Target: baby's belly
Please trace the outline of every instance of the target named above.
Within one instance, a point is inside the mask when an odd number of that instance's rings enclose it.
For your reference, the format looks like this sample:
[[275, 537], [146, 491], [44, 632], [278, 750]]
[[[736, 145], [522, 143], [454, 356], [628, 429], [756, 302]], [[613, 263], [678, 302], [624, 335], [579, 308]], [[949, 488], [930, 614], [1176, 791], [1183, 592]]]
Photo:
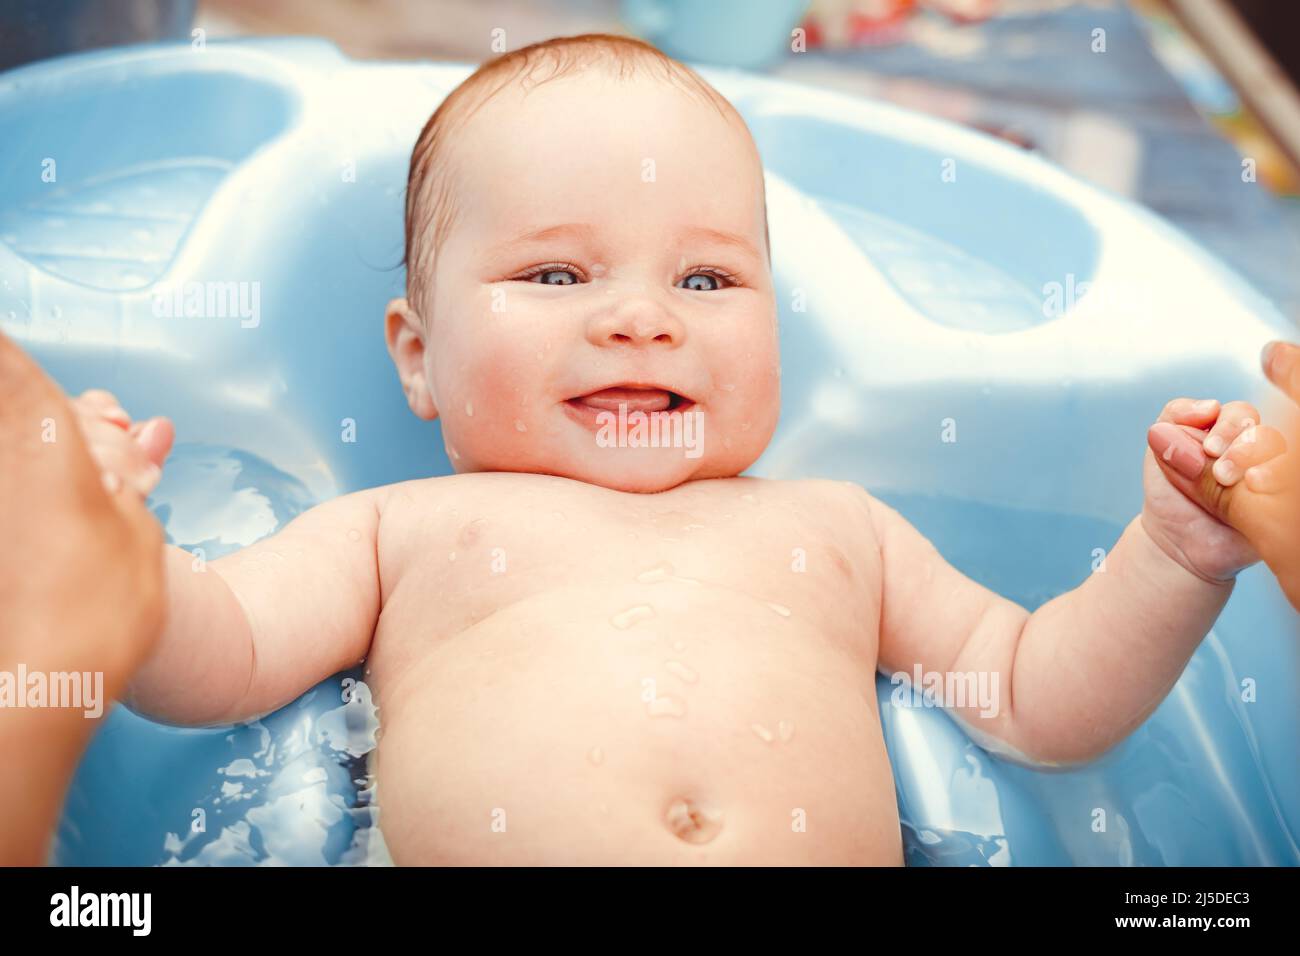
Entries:
[[556, 590], [507, 607], [451, 638], [427, 637], [427, 645], [384, 658], [384, 642], [408, 642], [414, 636], [379, 633], [371, 659], [382, 727], [376, 765], [381, 829], [398, 864], [900, 864], [899, 819], [874, 693], [874, 634], [827, 636], [785, 611], [736, 592], [664, 582], [647, 602], [644, 588], [613, 594], [583, 589]]

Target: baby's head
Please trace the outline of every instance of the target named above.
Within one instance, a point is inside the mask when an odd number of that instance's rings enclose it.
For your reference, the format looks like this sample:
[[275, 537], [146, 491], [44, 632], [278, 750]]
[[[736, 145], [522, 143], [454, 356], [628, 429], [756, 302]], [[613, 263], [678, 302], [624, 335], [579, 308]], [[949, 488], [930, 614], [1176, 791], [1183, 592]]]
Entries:
[[589, 34], [539, 43], [488, 62], [452, 92], [428, 121], [412, 153], [406, 209], [407, 297], [389, 303], [386, 339], [412, 410], [423, 419], [441, 418], [447, 452], [455, 470], [550, 473], [625, 491], [655, 492], [692, 479], [737, 476], [761, 454], [776, 426], [779, 404], [779, 363], [762, 168], [756, 147], [740, 115], [694, 72], [638, 40]]

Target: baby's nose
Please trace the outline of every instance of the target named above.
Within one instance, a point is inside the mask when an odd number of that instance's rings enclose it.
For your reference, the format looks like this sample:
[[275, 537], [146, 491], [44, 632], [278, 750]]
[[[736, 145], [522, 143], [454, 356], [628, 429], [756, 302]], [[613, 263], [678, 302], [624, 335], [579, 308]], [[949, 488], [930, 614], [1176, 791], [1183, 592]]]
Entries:
[[625, 345], [644, 347], [652, 345], [675, 349], [685, 341], [685, 327], [679, 320], [657, 303], [643, 298], [627, 300], [595, 317], [588, 324], [588, 338], [594, 344], [603, 347]]

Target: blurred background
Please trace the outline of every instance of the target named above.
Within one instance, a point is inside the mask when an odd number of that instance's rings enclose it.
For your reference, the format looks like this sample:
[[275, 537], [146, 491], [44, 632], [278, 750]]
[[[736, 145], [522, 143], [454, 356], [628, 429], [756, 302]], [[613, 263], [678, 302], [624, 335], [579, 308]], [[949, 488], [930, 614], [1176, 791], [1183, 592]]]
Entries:
[[[83, 49], [163, 39], [202, 43], [252, 35], [307, 35], [327, 38], [352, 57], [477, 62], [492, 56], [493, 30], [503, 30], [508, 49], [552, 36], [594, 31], [640, 35], [683, 61], [740, 68], [884, 100], [981, 129], [1045, 156], [1088, 181], [1135, 200], [1170, 220], [1233, 266], [1300, 323], [1300, 82], [1300, 3], [1279, 0], [273, 0], [0, 0], [0, 68]], [[1260, 188], [1226, 191], [1210, 184], [1234, 151]]]

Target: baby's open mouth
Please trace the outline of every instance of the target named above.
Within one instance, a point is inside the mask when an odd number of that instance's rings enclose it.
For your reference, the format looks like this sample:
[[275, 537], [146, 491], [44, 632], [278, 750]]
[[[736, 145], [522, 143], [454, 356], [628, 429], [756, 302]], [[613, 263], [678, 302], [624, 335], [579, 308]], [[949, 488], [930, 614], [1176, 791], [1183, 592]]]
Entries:
[[567, 400], [566, 404], [577, 408], [618, 413], [620, 406], [626, 406], [628, 414], [635, 411], [646, 413], [684, 410], [694, 405], [693, 400], [676, 392], [653, 385], [622, 385], [606, 388]]

